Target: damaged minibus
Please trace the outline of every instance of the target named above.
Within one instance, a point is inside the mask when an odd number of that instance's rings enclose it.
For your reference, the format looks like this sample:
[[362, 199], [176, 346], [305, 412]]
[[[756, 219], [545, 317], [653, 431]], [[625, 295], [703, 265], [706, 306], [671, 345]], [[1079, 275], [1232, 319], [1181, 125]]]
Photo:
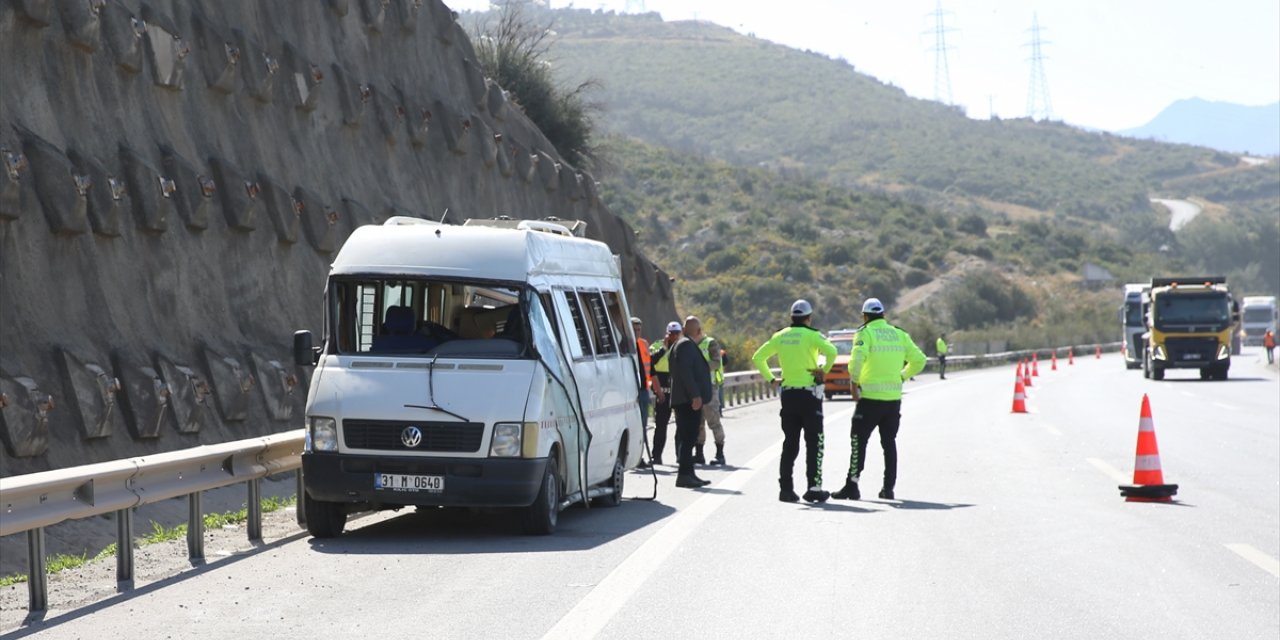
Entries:
[[383, 224], [359, 227], [346, 241], [333, 262], [325, 290], [323, 335], [317, 347], [309, 331], [296, 332], [293, 351], [299, 364], [314, 365], [306, 408], [306, 445], [302, 456], [303, 512], [309, 533], [320, 538], [340, 535], [350, 513], [408, 506], [516, 508], [527, 534], [549, 534], [555, 529], [560, 510], [579, 502], [608, 506], [620, 504], [626, 471], [638, 462], [642, 447], [635, 345], [617, 259], [605, 244], [573, 235], [571, 221], [470, 220], [464, 225], [447, 225], [398, 216]]

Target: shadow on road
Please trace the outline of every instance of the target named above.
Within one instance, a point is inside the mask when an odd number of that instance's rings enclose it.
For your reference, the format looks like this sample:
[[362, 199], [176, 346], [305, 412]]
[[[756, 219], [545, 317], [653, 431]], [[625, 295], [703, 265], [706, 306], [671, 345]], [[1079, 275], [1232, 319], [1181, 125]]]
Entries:
[[938, 503], [908, 500], [900, 500], [895, 502], [886, 501], [881, 503], [898, 509], [913, 510], [946, 510], [970, 507], [975, 505], [960, 503]]
[[676, 509], [662, 503], [628, 499], [620, 508], [593, 508], [573, 507], [561, 512], [557, 532], [548, 536], [530, 536], [522, 533], [517, 510], [474, 510], [462, 508], [431, 508], [407, 512], [402, 515], [353, 529], [334, 539], [309, 539], [308, 543], [313, 551], [325, 554], [481, 554], [523, 552], [556, 552], [585, 550], [600, 546], [674, 514]]

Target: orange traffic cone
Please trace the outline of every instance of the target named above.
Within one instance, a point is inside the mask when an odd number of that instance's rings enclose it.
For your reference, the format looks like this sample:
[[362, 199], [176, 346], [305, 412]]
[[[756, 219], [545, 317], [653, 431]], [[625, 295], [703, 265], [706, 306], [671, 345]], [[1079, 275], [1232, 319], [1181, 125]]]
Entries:
[[1023, 368], [1023, 376], [1022, 380], [1025, 387], [1031, 387], [1032, 385], [1031, 365], [1029, 360]]
[[1056, 372], [1057, 368], [1056, 348], [1051, 354], [1051, 370]]
[[1032, 365], [1032, 371], [1031, 375], [1035, 377], [1039, 377], [1038, 370], [1038, 358], [1037, 354], [1033, 352]]
[[1101, 357], [1101, 349], [1100, 344], [1097, 344], [1095, 348], [1095, 359], [1100, 359]]
[[1178, 485], [1164, 484], [1153, 421], [1148, 397], [1144, 393], [1141, 409], [1135, 461], [1133, 485], [1119, 485], [1122, 496], [1126, 497], [1126, 501], [1147, 502], [1172, 502], [1172, 496], [1177, 495]]
[[1023, 360], [1019, 359], [1017, 367], [1015, 374], [1015, 379], [1020, 381], [1023, 377]]
[[1015, 381], [1012, 409], [1012, 413], [1027, 413], [1026, 402], [1025, 389], [1021, 380]]
[[1069, 347], [1068, 350], [1068, 365], [1074, 365], [1073, 351], [1073, 347]]

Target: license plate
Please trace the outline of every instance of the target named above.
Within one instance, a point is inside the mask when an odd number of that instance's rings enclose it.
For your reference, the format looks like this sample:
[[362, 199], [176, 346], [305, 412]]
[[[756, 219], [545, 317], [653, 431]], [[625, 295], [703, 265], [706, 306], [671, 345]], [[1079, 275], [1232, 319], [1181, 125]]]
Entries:
[[432, 493], [442, 493], [444, 488], [444, 476], [409, 475], [403, 474], [374, 473], [374, 479], [375, 489], [405, 492], [417, 492], [424, 491]]
[[1194, 353], [1188, 353], [1183, 355], [1183, 360], [1196, 360], [1200, 359], [1200, 354]]

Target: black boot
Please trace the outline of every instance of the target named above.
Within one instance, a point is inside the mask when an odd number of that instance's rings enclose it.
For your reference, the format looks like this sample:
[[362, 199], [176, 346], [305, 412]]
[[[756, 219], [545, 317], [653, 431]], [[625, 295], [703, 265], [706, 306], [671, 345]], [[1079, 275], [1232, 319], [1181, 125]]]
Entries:
[[892, 488], [882, 488], [879, 494], [879, 498], [889, 500], [894, 500], [894, 492]]
[[819, 503], [825, 502], [831, 496], [830, 492], [823, 490], [819, 487], [815, 486], [806, 491], [802, 498], [807, 502]]
[[857, 482], [847, 479], [845, 485], [841, 488], [830, 496], [837, 499], [860, 500], [860, 491]]
[[661, 452], [653, 454], [651, 462], [652, 466], [656, 466], [664, 464], [663, 462]]
[[676, 486], [682, 488], [700, 488], [710, 484], [712, 482], [699, 478], [691, 471], [686, 474], [678, 474], [676, 482]]
[[720, 465], [722, 466], [726, 464], [726, 461], [724, 456], [723, 447], [723, 443], [716, 443], [716, 453], [714, 458], [711, 463], [714, 465]]
[[694, 461], [695, 464], [705, 465], [706, 461], [704, 453], [704, 445], [700, 444], [695, 447]]
[[780, 489], [779, 499], [780, 501], [793, 503], [799, 501], [800, 497], [795, 493], [793, 489], [788, 488]]

